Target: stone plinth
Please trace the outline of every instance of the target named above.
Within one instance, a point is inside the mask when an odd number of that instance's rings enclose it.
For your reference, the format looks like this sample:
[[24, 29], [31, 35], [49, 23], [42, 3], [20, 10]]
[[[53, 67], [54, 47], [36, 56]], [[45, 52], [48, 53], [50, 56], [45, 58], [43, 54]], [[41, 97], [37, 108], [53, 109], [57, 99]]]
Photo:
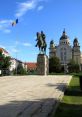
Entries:
[[38, 54], [37, 61], [37, 71], [38, 75], [48, 75], [49, 71], [49, 63], [48, 56], [44, 54]]

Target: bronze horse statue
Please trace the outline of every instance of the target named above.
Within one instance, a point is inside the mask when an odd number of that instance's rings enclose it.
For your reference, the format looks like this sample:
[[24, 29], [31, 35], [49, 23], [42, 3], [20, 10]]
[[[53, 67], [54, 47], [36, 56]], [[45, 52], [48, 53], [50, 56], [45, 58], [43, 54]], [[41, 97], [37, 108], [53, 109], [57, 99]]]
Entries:
[[36, 41], [37, 41], [36, 47], [38, 47], [40, 52], [40, 54], [46, 54], [46, 49], [47, 45], [45, 39], [46, 38], [42, 35], [44, 35], [42, 31], [40, 32], [42, 33], [37, 32], [36, 36], [37, 34], [37, 37]]

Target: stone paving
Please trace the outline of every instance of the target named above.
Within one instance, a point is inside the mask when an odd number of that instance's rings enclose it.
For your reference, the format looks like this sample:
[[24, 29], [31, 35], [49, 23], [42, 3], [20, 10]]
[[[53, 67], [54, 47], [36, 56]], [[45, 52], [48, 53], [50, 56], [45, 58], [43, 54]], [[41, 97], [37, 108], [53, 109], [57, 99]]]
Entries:
[[71, 76], [8, 76], [4, 77], [0, 77], [0, 117], [48, 117], [49, 115], [52, 111], [54, 106], [56, 106], [59, 101], [62, 97], [63, 95], [63, 93], [67, 85], [70, 81], [71, 80]]

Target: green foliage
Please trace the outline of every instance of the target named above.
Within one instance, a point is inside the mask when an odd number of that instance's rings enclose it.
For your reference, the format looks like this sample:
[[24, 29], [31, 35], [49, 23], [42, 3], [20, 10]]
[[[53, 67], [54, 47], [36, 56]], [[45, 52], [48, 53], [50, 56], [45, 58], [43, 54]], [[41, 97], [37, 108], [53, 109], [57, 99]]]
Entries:
[[2, 75], [9, 75], [9, 68], [11, 64], [10, 59], [12, 59], [8, 56], [5, 57], [4, 54], [2, 54], [1, 50], [0, 52], [0, 70], [2, 71]]
[[4, 60], [3, 68], [8, 69], [9, 69], [10, 65], [11, 65], [10, 58], [11, 57], [5, 57]]
[[61, 68], [61, 72], [64, 73], [64, 65], [62, 65]]
[[27, 72], [23, 67], [21, 63], [19, 63], [17, 67], [18, 68], [14, 70], [13, 73], [15, 74], [22, 75], [26, 75], [27, 73]]
[[0, 69], [2, 69], [4, 64], [4, 58], [5, 58], [1, 51], [0, 52]]
[[0, 69], [9, 69], [9, 68], [11, 64], [10, 59], [12, 59], [8, 56], [5, 57], [2, 53], [1, 51], [0, 54]]
[[59, 73], [61, 70], [61, 66], [60, 61], [58, 57], [53, 57], [49, 59], [49, 73], [55, 73], [53, 72]]
[[28, 70], [28, 75], [37, 75], [37, 70]]
[[79, 64], [75, 63], [75, 61], [74, 60], [70, 60], [70, 62], [68, 64], [68, 69], [69, 73], [73, 73], [73, 72], [77, 73], [80, 72], [80, 68]]
[[63, 98], [60, 103], [58, 108], [57, 109], [55, 116], [52, 117], [78, 117], [76, 116], [81, 117], [82, 117], [82, 91], [80, 90], [79, 77], [75, 77], [77, 76], [73, 77], [67, 89]]

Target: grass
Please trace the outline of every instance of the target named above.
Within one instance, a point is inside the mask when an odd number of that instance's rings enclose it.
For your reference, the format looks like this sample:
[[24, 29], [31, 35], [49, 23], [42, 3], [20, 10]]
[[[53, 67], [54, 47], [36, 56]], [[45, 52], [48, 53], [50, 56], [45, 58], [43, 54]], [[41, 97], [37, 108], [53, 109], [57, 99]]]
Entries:
[[58, 107], [56, 112], [54, 116], [55, 117], [82, 117], [82, 91], [80, 89], [79, 82], [79, 78], [77, 77], [73, 77], [67, 89], [63, 98], [60, 103], [59, 107]]
[[65, 75], [65, 73], [49, 73], [49, 75]]

